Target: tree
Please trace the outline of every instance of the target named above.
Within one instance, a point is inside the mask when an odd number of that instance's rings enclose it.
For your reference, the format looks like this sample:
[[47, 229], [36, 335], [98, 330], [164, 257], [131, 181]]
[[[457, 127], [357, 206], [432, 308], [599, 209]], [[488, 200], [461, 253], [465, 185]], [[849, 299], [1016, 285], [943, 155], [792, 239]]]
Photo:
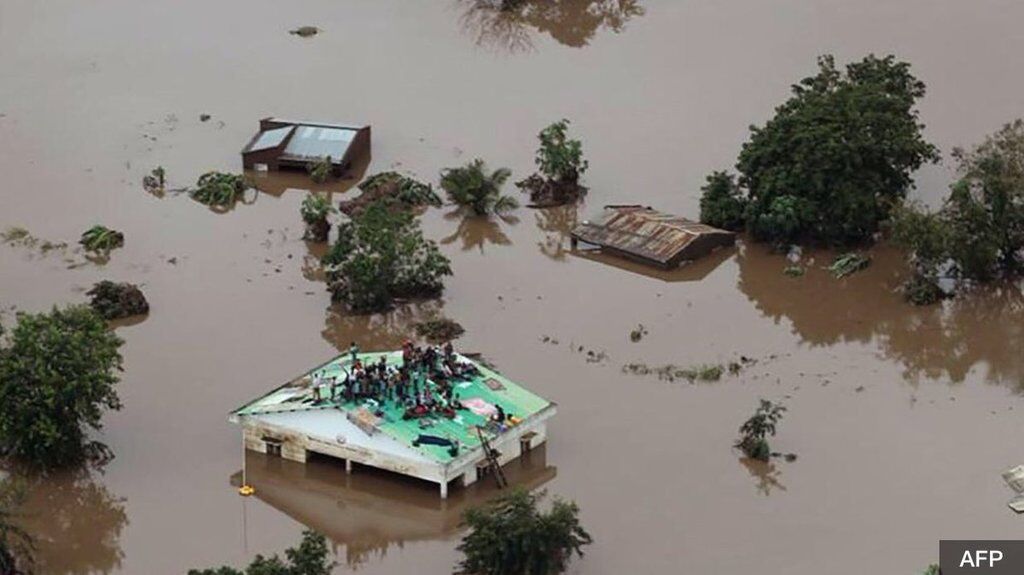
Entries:
[[113, 282], [106, 279], [95, 284], [86, 294], [91, 297], [90, 306], [102, 317], [108, 320], [121, 319], [137, 315], [147, 314], [149, 310], [149, 304], [141, 290], [138, 286], [125, 282]]
[[379, 311], [389, 308], [396, 298], [427, 297], [439, 295], [443, 289], [443, 277], [452, 274], [449, 260], [441, 254], [434, 242], [424, 238], [418, 224], [410, 213], [390, 211], [387, 206], [379, 202], [368, 206], [357, 218], [339, 225], [338, 239], [323, 259], [329, 289], [335, 299], [347, 303], [354, 311], [365, 312]]
[[17, 525], [18, 509], [24, 500], [24, 494], [22, 486], [14, 480], [8, 477], [0, 481], [0, 575], [21, 575], [32, 572], [34, 564], [34, 542], [27, 532]]
[[579, 507], [574, 503], [555, 499], [547, 513], [537, 508], [545, 493], [533, 494], [521, 489], [517, 489], [485, 506], [471, 509], [465, 513], [464, 522], [469, 529], [457, 549], [465, 556], [459, 565], [460, 572], [476, 575], [554, 575], [565, 571], [573, 555], [583, 556], [582, 548], [592, 542], [591, 536], [581, 525], [578, 518]]
[[0, 349], [0, 406], [0, 450], [7, 455], [31, 465], [48, 468], [72, 465], [87, 459], [110, 457], [106, 445], [87, 437], [87, 429], [99, 430], [104, 409], [120, 409], [121, 403], [114, 387], [118, 381], [117, 372], [123, 368], [119, 349], [123, 341], [110, 331], [102, 317], [86, 306], [73, 306], [62, 309], [55, 308], [49, 313], [19, 314], [17, 324]]
[[732, 231], [742, 230], [744, 226], [744, 212], [746, 208], [746, 201], [733, 176], [723, 171], [716, 171], [707, 177], [707, 183], [701, 188], [703, 192], [700, 201], [700, 221], [705, 224]]
[[330, 575], [334, 562], [328, 559], [329, 554], [326, 538], [322, 535], [310, 530], [304, 530], [301, 543], [296, 547], [286, 549], [284, 560], [275, 554], [269, 557], [258, 555], [244, 571], [225, 566], [201, 570], [195, 569], [188, 570], [188, 575]]
[[737, 163], [741, 186], [746, 188], [750, 200], [745, 214], [746, 226], [758, 240], [782, 243], [805, 241], [841, 246], [861, 243], [871, 238], [912, 187], [911, 174], [924, 163], [938, 160], [936, 148], [924, 140], [915, 104], [925, 93], [925, 84], [911, 74], [909, 65], [890, 56], [879, 58], [872, 55], [839, 71], [831, 55], [818, 58], [819, 72], [792, 87], [793, 96], [775, 110], [775, 116], [762, 127], [751, 127], [751, 139], [744, 144]]
[[754, 415], [745, 421], [740, 428], [741, 438], [736, 445], [750, 458], [768, 462], [771, 452], [766, 437], [775, 435], [777, 424], [781, 420], [786, 407], [768, 400], [761, 399], [760, 404]]
[[311, 192], [301, 203], [300, 214], [306, 226], [304, 239], [315, 242], [326, 242], [329, 236], [330, 226], [328, 216], [335, 211], [327, 197]]
[[518, 207], [518, 203], [513, 197], [501, 194], [501, 188], [511, 176], [511, 171], [506, 168], [501, 168], [489, 173], [485, 162], [478, 158], [461, 167], [442, 170], [440, 185], [452, 203], [470, 208], [475, 215], [483, 215], [504, 212]]
[[531, 201], [534, 205], [543, 206], [561, 205], [577, 201], [587, 190], [579, 184], [579, 180], [590, 164], [583, 158], [581, 141], [568, 138], [569, 120], [563, 119], [543, 129], [539, 134], [540, 145], [536, 153], [535, 162], [540, 172], [515, 184], [530, 195]]
[[1024, 274], [1024, 121], [1018, 120], [1007, 125], [969, 152], [957, 148], [954, 154], [958, 161], [958, 180], [952, 185], [950, 194], [938, 211], [932, 212], [916, 204], [909, 204], [897, 211], [893, 219], [892, 236], [895, 242], [908, 250], [908, 258], [914, 274], [904, 287], [906, 296], [915, 303], [933, 303], [945, 294], [937, 285], [940, 278], [954, 279], [958, 288], [974, 283], [982, 283], [1001, 278], [1014, 279]]

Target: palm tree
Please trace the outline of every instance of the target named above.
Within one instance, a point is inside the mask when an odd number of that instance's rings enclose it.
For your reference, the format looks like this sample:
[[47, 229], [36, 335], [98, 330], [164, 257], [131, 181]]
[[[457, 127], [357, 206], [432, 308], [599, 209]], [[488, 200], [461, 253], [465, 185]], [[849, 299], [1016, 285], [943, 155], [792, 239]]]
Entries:
[[468, 207], [477, 215], [485, 215], [493, 213], [501, 213], [518, 207], [518, 203], [513, 197], [501, 194], [501, 188], [511, 176], [511, 170], [502, 167], [488, 174], [485, 161], [479, 158], [462, 167], [445, 169], [441, 173], [441, 188], [445, 190], [450, 201], [458, 205]]

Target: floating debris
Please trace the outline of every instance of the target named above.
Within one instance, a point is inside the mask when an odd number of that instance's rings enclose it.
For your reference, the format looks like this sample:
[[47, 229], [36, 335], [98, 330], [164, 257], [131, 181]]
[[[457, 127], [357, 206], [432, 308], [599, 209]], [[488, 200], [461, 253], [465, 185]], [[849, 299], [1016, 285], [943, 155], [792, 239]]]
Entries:
[[641, 341], [644, 336], [648, 334], [648, 331], [643, 324], [638, 324], [638, 327], [630, 332], [630, 340], [635, 343]]
[[644, 363], [630, 363], [623, 366], [622, 372], [637, 375], [656, 375], [659, 380], [673, 382], [679, 379], [684, 379], [692, 383], [696, 381], [712, 382], [720, 380], [725, 371], [724, 366], [717, 364], [703, 364], [684, 368], [673, 364], [668, 364], [658, 367], [652, 367]]
[[317, 35], [320, 31], [320, 29], [314, 26], [303, 26], [289, 31], [290, 34], [299, 36], [305, 38], [311, 37]]
[[201, 114], [200, 114], [199, 118], [201, 122], [206, 122], [211, 119], [212, 115], [205, 113]]

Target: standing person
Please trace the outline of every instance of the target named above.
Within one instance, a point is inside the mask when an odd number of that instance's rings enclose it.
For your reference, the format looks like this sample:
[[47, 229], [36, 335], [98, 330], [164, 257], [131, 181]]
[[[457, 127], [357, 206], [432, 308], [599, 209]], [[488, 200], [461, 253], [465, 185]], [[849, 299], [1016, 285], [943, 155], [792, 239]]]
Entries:
[[358, 346], [355, 341], [352, 341], [349, 348], [349, 352], [352, 364], [355, 364], [357, 361], [359, 351], [360, 351]]

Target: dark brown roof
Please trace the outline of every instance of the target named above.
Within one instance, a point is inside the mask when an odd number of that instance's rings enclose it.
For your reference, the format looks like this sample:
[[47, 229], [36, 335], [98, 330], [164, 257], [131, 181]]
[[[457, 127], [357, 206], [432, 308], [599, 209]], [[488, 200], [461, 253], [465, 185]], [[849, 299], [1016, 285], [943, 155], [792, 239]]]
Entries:
[[572, 231], [573, 237], [584, 242], [613, 249], [664, 266], [673, 265], [683, 259], [691, 259], [686, 253], [687, 247], [700, 238], [708, 238], [713, 241], [703, 242], [710, 247], [689, 255], [696, 257], [708, 252], [712, 247], [734, 243], [734, 233], [642, 206], [607, 206], [599, 219], [595, 221], [584, 221]]

